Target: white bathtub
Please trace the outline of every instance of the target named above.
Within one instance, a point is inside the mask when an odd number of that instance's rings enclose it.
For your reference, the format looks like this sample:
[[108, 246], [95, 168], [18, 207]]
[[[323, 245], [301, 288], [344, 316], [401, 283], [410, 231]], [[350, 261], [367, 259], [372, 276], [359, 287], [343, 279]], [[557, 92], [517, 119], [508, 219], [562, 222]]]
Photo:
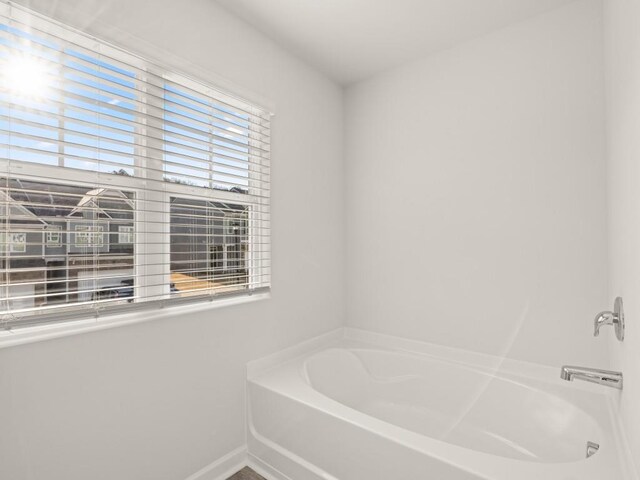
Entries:
[[[624, 480], [633, 478], [625, 462], [625, 450], [613, 420], [609, 390], [559, 380], [559, 368], [552, 369], [354, 331], [349, 330], [338, 332], [271, 358], [250, 365], [248, 383], [248, 441], [250, 458], [259, 469], [278, 479], [304, 480], [333, 479], [345, 480], [394, 479], [473, 480]], [[598, 443], [601, 447], [593, 457], [586, 458], [587, 441]]]

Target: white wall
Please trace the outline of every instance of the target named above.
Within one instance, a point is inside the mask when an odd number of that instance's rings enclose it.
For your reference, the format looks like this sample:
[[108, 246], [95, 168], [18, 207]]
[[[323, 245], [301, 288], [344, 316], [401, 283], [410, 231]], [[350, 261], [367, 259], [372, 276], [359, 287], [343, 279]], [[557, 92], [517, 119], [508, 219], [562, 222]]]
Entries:
[[592, 317], [611, 303], [607, 290], [603, 62], [601, 2], [581, 1], [394, 70], [349, 88], [346, 95], [348, 322], [350, 326], [553, 365], [568, 363], [603, 365], [606, 361], [607, 340], [592, 338]]
[[160, 58], [165, 64], [181, 57], [188, 62], [178, 68], [215, 81], [217, 74], [273, 103], [276, 114], [273, 123], [272, 153], [273, 298], [269, 300], [188, 315], [177, 313], [172, 318], [0, 350], [0, 478], [6, 480], [180, 480], [244, 444], [243, 407], [244, 362], [342, 325], [344, 319], [343, 270], [344, 265], [342, 123], [342, 90], [278, 48], [274, 44], [208, 0], [109, 0], [34, 0], [28, 3], [36, 9], [141, 53]]
[[607, 85], [607, 123], [608, 169], [610, 256], [610, 298], [619, 295], [623, 296], [627, 323], [624, 343], [617, 342], [610, 333], [613, 368], [624, 373], [624, 389], [619, 397], [622, 422], [625, 426], [636, 464], [636, 468], [640, 469], [640, 367], [640, 107], [640, 3], [636, 0], [605, 1], [605, 33]]

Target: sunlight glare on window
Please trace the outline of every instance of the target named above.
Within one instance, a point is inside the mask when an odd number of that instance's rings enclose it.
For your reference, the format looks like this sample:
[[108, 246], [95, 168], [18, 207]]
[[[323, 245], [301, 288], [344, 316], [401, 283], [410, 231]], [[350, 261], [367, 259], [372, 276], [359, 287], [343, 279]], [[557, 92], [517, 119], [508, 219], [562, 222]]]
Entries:
[[45, 62], [33, 56], [27, 55], [14, 55], [3, 61], [0, 70], [0, 82], [2, 89], [13, 94], [33, 98], [41, 98], [45, 96], [51, 85], [52, 76]]

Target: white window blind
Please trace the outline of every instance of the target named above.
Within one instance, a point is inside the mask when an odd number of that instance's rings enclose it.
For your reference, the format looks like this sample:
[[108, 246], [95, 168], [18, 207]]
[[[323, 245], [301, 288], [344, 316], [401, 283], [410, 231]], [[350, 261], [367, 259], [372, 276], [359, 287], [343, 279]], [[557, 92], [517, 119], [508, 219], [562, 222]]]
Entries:
[[22, 8], [0, 2], [0, 327], [8, 328], [177, 302], [210, 300], [225, 295], [244, 295], [270, 287], [270, 223], [269, 212], [270, 114], [264, 109], [178, 74]]

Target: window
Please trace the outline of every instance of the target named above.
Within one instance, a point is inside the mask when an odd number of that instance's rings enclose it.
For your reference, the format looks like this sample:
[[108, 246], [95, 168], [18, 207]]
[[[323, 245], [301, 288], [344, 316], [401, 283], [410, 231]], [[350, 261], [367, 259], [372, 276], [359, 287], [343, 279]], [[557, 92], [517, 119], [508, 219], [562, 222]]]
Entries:
[[8, 328], [168, 303], [207, 300], [225, 295], [246, 295], [270, 287], [270, 221], [269, 212], [270, 114], [263, 109], [147, 61], [16, 6], [0, 4], [0, 325]]
[[45, 247], [61, 247], [62, 245], [61, 235], [62, 227], [59, 225], [47, 225], [45, 231], [45, 236], [46, 234], [45, 243]]
[[122, 226], [122, 225], [118, 227], [118, 243], [125, 244], [134, 244], [134, 236], [133, 234], [134, 230], [133, 226]]

